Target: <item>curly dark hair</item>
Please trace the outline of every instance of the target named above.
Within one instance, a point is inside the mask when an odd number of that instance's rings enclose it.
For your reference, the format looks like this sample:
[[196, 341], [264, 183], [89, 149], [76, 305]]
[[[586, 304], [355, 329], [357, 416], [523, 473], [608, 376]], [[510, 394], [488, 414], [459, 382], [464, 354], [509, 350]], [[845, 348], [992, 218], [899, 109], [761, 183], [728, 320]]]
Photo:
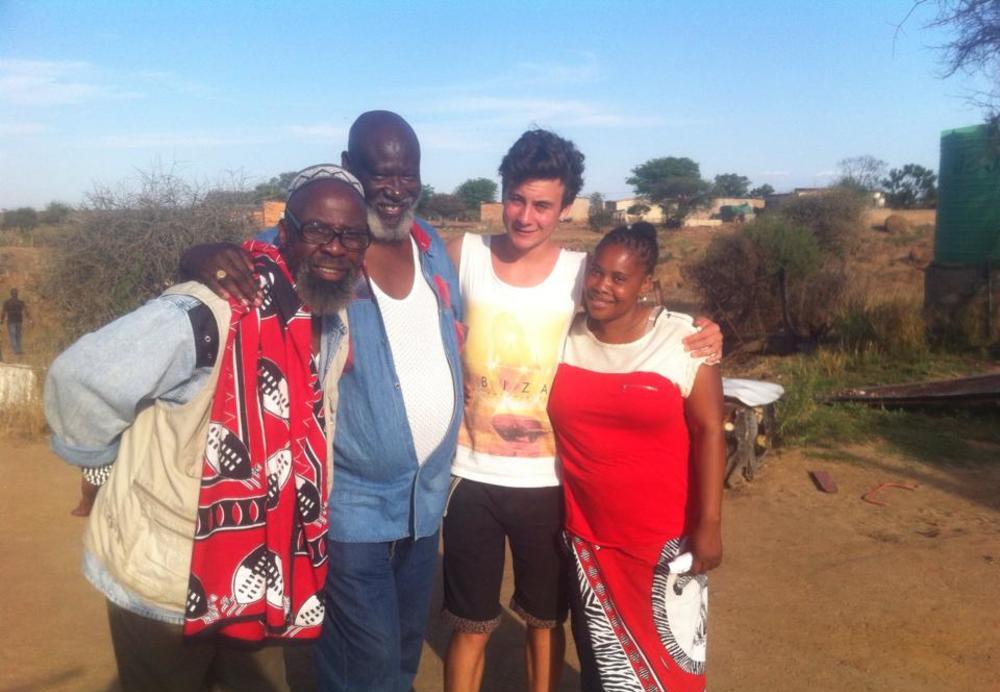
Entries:
[[547, 180], [558, 179], [563, 183], [564, 189], [562, 202], [564, 207], [570, 205], [579, 193], [583, 185], [584, 156], [571, 141], [560, 137], [552, 132], [540, 129], [526, 131], [512, 146], [504, 157], [498, 170], [500, 174], [504, 193], [528, 180]]
[[653, 225], [647, 222], [638, 222], [617, 227], [608, 232], [600, 241], [595, 250], [595, 255], [604, 248], [613, 245], [621, 245], [634, 252], [643, 261], [648, 275], [653, 273], [658, 260], [658, 245], [656, 231]]

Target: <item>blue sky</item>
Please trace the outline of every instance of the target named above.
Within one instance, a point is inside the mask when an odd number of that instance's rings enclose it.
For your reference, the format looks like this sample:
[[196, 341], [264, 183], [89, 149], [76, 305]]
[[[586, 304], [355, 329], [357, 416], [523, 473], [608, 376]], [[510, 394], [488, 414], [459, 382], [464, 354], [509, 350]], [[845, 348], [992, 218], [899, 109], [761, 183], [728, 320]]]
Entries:
[[444, 193], [471, 177], [493, 177], [502, 155], [523, 130], [535, 126], [550, 128], [574, 140], [587, 157], [585, 193], [600, 191], [610, 198], [629, 196], [629, 169], [655, 156], [688, 156], [699, 163], [704, 177], [732, 171], [779, 189], [827, 184], [841, 158], [871, 153], [896, 167], [912, 161], [936, 169], [940, 130], [976, 123], [982, 114], [964, 98], [977, 82], [964, 74], [941, 81], [936, 46], [948, 36], [925, 28], [934, 7], [919, 7], [897, 37], [895, 28], [911, 8], [911, 0], [706, 2], [655, 1], [409, 2], [70, 2], [0, 0], [0, 207], [42, 206], [54, 199], [76, 204], [97, 184], [116, 185], [153, 166], [169, 167], [194, 182], [211, 185], [237, 174], [253, 185], [281, 172], [339, 158], [351, 122], [361, 112], [378, 107], [398, 111], [414, 125], [423, 146], [423, 181]]

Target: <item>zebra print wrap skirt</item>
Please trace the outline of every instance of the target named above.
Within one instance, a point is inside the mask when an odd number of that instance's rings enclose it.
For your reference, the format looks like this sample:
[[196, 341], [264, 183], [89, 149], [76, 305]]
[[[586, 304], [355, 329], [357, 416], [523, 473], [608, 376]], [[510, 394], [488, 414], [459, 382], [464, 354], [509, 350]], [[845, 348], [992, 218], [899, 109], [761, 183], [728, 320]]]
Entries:
[[564, 538], [571, 557], [573, 633], [581, 664], [582, 690], [631, 691], [685, 691], [704, 690], [707, 617], [707, 576], [678, 572], [678, 558], [684, 551], [684, 539], [674, 538], [661, 545], [628, 547], [624, 548], [599, 546], [567, 533]]

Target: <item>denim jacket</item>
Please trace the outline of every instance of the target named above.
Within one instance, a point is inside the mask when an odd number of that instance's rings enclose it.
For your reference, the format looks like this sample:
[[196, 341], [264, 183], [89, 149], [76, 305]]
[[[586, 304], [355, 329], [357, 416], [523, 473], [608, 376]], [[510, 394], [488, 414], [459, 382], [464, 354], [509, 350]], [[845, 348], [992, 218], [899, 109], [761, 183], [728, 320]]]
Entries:
[[463, 392], [460, 353], [463, 326], [457, 274], [438, 234], [425, 221], [417, 220], [410, 231], [419, 248], [420, 274], [437, 296], [439, 324], [446, 355], [453, 377], [455, 407], [446, 435], [422, 466], [418, 463], [400, 385], [379, 308], [367, 281], [363, 281], [347, 311], [350, 328], [350, 357], [339, 382], [339, 402], [334, 443], [334, 474], [329, 506], [329, 539], [344, 542], [385, 542], [407, 537], [422, 538], [436, 533], [444, 508], [462, 415]]

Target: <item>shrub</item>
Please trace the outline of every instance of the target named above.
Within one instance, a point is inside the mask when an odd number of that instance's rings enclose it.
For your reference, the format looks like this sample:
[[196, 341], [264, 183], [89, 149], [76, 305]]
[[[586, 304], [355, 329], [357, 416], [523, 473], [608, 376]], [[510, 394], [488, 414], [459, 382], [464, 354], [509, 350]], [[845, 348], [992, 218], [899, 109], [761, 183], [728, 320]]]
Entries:
[[837, 256], [843, 257], [853, 247], [862, 224], [862, 215], [867, 204], [865, 196], [852, 189], [842, 188], [833, 188], [820, 194], [797, 197], [789, 200], [781, 207], [780, 213], [793, 225], [807, 228], [812, 232], [822, 249]]
[[793, 225], [779, 214], [760, 218], [746, 226], [744, 232], [714, 237], [703, 259], [688, 268], [685, 275], [695, 284], [726, 331], [732, 335], [747, 340], [783, 333], [793, 349], [805, 342], [814, 343], [830, 331], [848, 283], [839, 263], [829, 261], [814, 235], [804, 228]]
[[196, 243], [225, 241], [240, 242], [252, 231], [249, 218], [228, 204], [213, 203], [219, 196], [209, 196], [170, 172], [141, 172], [137, 191], [124, 185], [116, 189], [102, 187], [90, 193], [76, 220], [53, 250], [42, 293], [63, 323], [68, 341], [131, 310], [161, 292], [175, 280], [180, 255], [184, 249]]
[[776, 212], [761, 216], [746, 226], [743, 233], [714, 237], [703, 260], [689, 267], [685, 273], [692, 280], [729, 335], [746, 340], [782, 335], [793, 350], [814, 345], [830, 332], [844, 304], [848, 282], [845, 267], [849, 252], [858, 237], [865, 200], [855, 192], [835, 188], [818, 195], [791, 199]]

